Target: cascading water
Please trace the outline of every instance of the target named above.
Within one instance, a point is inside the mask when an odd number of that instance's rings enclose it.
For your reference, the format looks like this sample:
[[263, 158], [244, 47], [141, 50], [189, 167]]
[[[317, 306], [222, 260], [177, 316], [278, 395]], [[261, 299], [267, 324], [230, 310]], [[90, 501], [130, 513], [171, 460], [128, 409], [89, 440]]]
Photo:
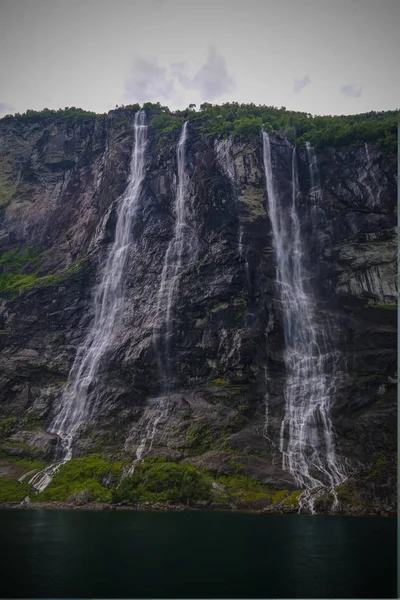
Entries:
[[71, 459], [73, 442], [81, 425], [91, 418], [98, 408], [97, 382], [100, 364], [118, 329], [118, 323], [121, 316], [124, 302], [124, 274], [130, 246], [132, 227], [136, 217], [145, 174], [145, 154], [147, 143], [147, 128], [145, 111], [140, 111], [135, 114], [134, 127], [134, 143], [127, 189], [118, 201], [115, 239], [111, 247], [102, 275], [101, 280], [94, 297], [94, 320], [83, 345], [78, 349], [60, 405], [50, 430], [58, 435], [61, 441], [61, 460], [34, 476], [29, 482], [39, 491], [45, 489], [61, 465]]
[[[153, 344], [157, 358], [159, 372], [162, 383], [162, 395], [152, 401], [154, 405], [147, 409], [145, 417], [141, 424], [141, 438], [136, 450], [136, 457], [126, 474], [129, 475], [133, 473], [136, 465], [146, 453], [150, 451], [152, 446], [159, 422], [166, 418], [169, 406], [168, 396], [172, 385], [172, 356], [171, 349], [173, 330], [173, 308], [179, 286], [183, 263], [192, 260], [196, 253], [196, 241], [192, 229], [188, 223], [188, 208], [187, 204], [189, 179], [186, 169], [186, 146], [188, 131], [188, 123], [184, 122], [177, 148], [177, 159], [178, 181], [175, 203], [175, 223], [174, 234], [168, 246], [165, 256], [157, 298], [156, 316], [153, 328]], [[126, 446], [131, 442], [129, 437]]]
[[310, 175], [311, 183], [310, 195], [314, 201], [321, 198], [322, 193], [318, 166], [316, 154], [314, 149], [307, 140], [306, 145], [306, 150], [308, 159]]
[[185, 168], [186, 158], [186, 147], [188, 127], [187, 120], [183, 125], [177, 148], [177, 159], [178, 181], [175, 205], [175, 222], [174, 235], [168, 246], [165, 256], [157, 298], [156, 322], [153, 328], [153, 343], [157, 357], [159, 370], [163, 383], [164, 393], [168, 392], [171, 384], [171, 348], [173, 329], [173, 306], [178, 290], [184, 258], [191, 259], [196, 252], [196, 244], [192, 229], [188, 223], [188, 210], [187, 203], [189, 178]]
[[304, 491], [300, 501], [300, 509], [306, 508], [313, 513], [315, 499], [328, 488], [337, 503], [335, 488], [346, 479], [345, 469], [336, 455], [331, 417], [331, 408], [335, 383], [335, 375], [332, 369], [333, 358], [327, 333], [320, 324], [318, 332], [315, 317], [315, 308], [311, 294], [306, 290], [299, 217], [296, 208], [296, 201], [298, 186], [295, 148], [292, 155], [292, 201], [288, 207], [281, 197], [275, 185], [272, 166], [270, 140], [267, 133], [263, 131], [263, 153], [269, 213], [277, 264], [277, 278], [281, 299], [285, 340], [284, 358], [286, 370], [285, 395], [285, 412], [281, 427], [280, 448], [282, 455], [283, 468], [292, 473], [298, 486]]

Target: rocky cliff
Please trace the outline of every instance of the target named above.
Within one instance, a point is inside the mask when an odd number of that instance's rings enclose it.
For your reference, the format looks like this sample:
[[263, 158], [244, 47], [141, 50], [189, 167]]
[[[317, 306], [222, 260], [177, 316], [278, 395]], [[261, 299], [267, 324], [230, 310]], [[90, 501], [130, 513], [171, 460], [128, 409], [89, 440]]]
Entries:
[[[174, 232], [178, 129], [160, 139], [150, 120], [145, 182], [133, 230], [125, 277], [125, 301], [122, 322], [103, 359], [95, 382], [99, 408], [80, 430], [73, 456], [133, 457], [144, 442], [146, 455], [195, 466], [218, 475], [240, 475], [291, 493], [297, 488], [291, 475], [280, 467], [279, 437], [284, 408], [284, 339], [270, 219], [267, 208], [261, 135], [250, 141], [201, 136], [195, 122], [189, 123], [186, 162], [189, 181], [186, 200], [192, 245], [183, 260], [178, 293], [172, 309], [170, 380], [167, 403], [154, 338], [158, 323], [157, 300], [165, 254]], [[83, 121], [2, 119], [0, 123], [0, 230], [1, 306], [0, 427], [3, 471], [8, 474], [17, 457], [39, 457], [50, 463], [55, 457], [57, 438], [47, 430], [60, 401], [77, 348], [83, 343], [93, 317], [93, 293], [115, 233], [117, 199], [127, 186], [133, 139], [133, 111], [123, 109]], [[318, 323], [329, 327], [338, 359], [332, 415], [338, 453], [345, 459], [351, 477], [341, 491], [345, 505], [388, 511], [395, 510], [396, 396], [396, 304], [396, 202], [397, 180], [395, 159], [382, 155], [372, 143], [353, 147], [329, 147], [317, 153], [319, 183], [316, 189], [306, 147], [297, 148], [299, 187], [297, 202], [304, 242], [307, 282], [316, 299]], [[270, 136], [276, 186], [290, 198], [292, 144], [282, 137]]]

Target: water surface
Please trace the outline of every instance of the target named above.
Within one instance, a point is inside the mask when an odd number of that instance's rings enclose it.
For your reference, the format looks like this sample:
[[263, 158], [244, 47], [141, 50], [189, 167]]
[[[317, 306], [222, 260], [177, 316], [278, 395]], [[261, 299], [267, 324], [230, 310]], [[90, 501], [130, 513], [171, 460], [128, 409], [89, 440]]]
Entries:
[[396, 598], [396, 519], [289, 515], [268, 515], [200, 512], [168, 513], [122, 511], [114, 512], [35, 510], [0, 510], [0, 596], [14, 598], [89, 598], [391, 598]]

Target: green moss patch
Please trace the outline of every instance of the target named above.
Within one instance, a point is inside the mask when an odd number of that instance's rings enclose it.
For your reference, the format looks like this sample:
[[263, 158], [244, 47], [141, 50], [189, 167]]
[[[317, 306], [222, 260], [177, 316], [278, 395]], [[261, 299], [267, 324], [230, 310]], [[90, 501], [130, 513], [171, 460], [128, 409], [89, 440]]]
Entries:
[[302, 491], [301, 490], [297, 490], [291, 494], [288, 496], [286, 496], [282, 503], [286, 506], [298, 506], [300, 497], [302, 493]]
[[371, 308], [378, 309], [388, 310], [392, 311], [397, 310], [398, 307], [397, 304], [374, 304], [376, 305], [372, 305]]
[[212, 429], [208, 423], [204, 421], [194, 421], [189, 427], [186, 433], [186, 439], [189, 450], [189, 454], [193, 455], [202, 454], [207, 451], [212, 449], [215, 441], [218, 437], [218, 433]]
[[226, 493], [221, 495], [220, 501], [235, 501], [252, 502], [256, 503], [262, 499], [271, 498], [275, 491], [269, 486], [242, 475], [236, 474], [238, 475], [226, 476], [222, 476], [218, 478], [218, 483], [222, 484], [226, 489]]
[[71, 276], [81, 271], [84, 261], [87, 257], [83, 257], [73, 262], [67, 269], [60, 272], [43, 276], [39, 276], [37, 271], [29, 274], [14, 273], [8, 272], [0, 274], [0, 292], [12, 292], [16, 293], [22, 291], [38, 286], [50, 286], [57, 285], [64, 282]]

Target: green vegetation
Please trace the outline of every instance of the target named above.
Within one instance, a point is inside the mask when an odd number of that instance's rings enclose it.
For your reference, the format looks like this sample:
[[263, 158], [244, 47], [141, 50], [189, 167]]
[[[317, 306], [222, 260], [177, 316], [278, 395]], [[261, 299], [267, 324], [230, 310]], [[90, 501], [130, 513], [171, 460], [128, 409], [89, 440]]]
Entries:
[[111, 500], [111, 489], [107, 486], [116, 485], [122, 474], [122, 462], [110, 462], [99, 456], [92, 455], [85, 457], [73, 459], [61, 466], [50, 485], [42, 492], [36, 495], [33, 500], [37, 502], [65, 501], [70, 495], [75, 494], [87, 489], [90, 491], [92, 500], [106, 502]]
[[298, 506], [300, 497], [302, 493], [302, 491], [301, 490], [297, 490], [283, 500], [283, 504], [286, 506]]
[[43, 426], [43, 419], [33, 412], [27, 412], [24, 416], [22, 425], [24, 429], [35, 429], [39, 428]]
[[[309, 113], [288, 110], [284, 107], [279, 107], [234, 102], [217, 105], [206, 103], [200, 104], [200, 110], [196, 111], [193, 104], [186, 109], [171, 112], [167, 106], [163, 106], [159, 103], [146, 102], [142, 107], [146, 112], [152, 127], [156, 131], [157, 146], [159, 150], [168, 142], [170, 134], [175, 136], [185, 120], [189, 120], [200, 136], [226, 136], [231, 134], [245, 141], [257, 139], [261, 129], [287, 137], [290, 141], [301, 145], [308, 141], [316, 148], [331, 146], [359, 146], [367, 142], [376, 144], [382, 152], [395, 156], [397, 152], [397, 129], [399, 118], [399, 110], [362, 113], [355, 115], [346, 115], [334, 116], [326, 115], [314, 116]], [[28, 110], [25, 114], [7, 115], [1, 120], [17, 119], [29, 122], [56, 122], [62, 120], [69, 120], [74, 122], [91, 120], [97, 117], [95, 113], [74, 107], [66, 107], [65, 109], [53, 110], [46, 109], [39, 111]], [[121, 106], [118, 110], [129, 110], [135, 112], [140, 109], [139, 104]], [[10, 192], [6, 191], [5, 195], [7, 199]]]
[[217, 378], [213, 380], [212, 379], [212, 384], [217, 386], [226, 387], [230, 385], [230, 382], [222, 378]]
[[122, 481], [119, 487], [113, 490], [111, 499], [115, 502], [127, 501], [140, 502], [190, 503], [190, 501], [209, 500], [211, 496], [211, 480], [199, 470], [189, 465], [172, 463], [160, 458], [154, 458], [137, 465], [133, 474]]
[[6, 461], [7, 463], [16, 465], [27, 471], [35, 470], [39, 471], [45, 468], [46, 462], [38, 458], [17, 457], [7, 454], [4, 449], [0, 451], [0, 458]]
[[211, 312], [215, 313], [225, 309], [229, 307], [229, 304], [225, 302], [223, 302], [214, 306], [211, 310]]
[[219, 501], [232, 501], [257, 502], [262, 499], [273, 497], [274, 491], [271, 487], [244, 476], [236, 474], [231, 476], [222, 476], [218, 478], [218, 482], [226, 487], [226, 493], [221, 495]]
[[302, 145], [308, 140], [316, 149], [332, 145], [339, 146], [344, 145], [357, 146], [367, 143], [376, 143], [381, 151], [394, 155], [397, 151], [397, 127], [399, 119], [399, 110], [363, 113], [358, 115], [324, 116], [314, 116], [310, 114], [269, 106], [233, 102], [220, 105], [202, 104], [199, 111], [188, 109], [172, 112], [166, 107], [162, 107], [158, 104], [147, 103], [154, 117], [151, 124], [157, 131], [167, 133], [180, 128], [184, 120], [189, 120], [202, 136], [220, 136], [225, 137], [230, 134], [237, 136], [245, 141], [258, 138], [261, 128], [286, 137], [291, 141]]
[[227, 432], [219, 428], [211, 428], [207, 421], [197, 420], [190, 425], [186, 433], [186, 439], [188, 446], [188, 454], [193, 456], [202, 454], [210, 450], [215, 446], [215, 442]]
[[85, 121], [93, 119], [100, 116], [94, 112], [83, 110], [84, 109], [73, 107], [66, 107], [63, 109], [54, 110], [46, 108], [40, 111], [28, 110], [24, 114], [17, 113], [14, 115], [7, 115], [2, 118], [4, 119], [20, 119], [27, 122], [49, 121], [60, 120]]
[[6, 438], [12, 435], [17, 429], [17, 418], [13, 416], [12, 416], [0, 420], [0, 438]]
[[32, 493], [33, 487], [23, 482], [21, 485], [16, 479], [10, 478], [0, 478], [0, 502], [21, 502], [24, 498]]
[[39, 253], [33, 258], [28, 257], [25, 263], [23, 263], [23, 258], [19, 255], [12, 254], [20, 251], [16, 251], [11, 251], [2, 256], [0, 260], [4, 259], [3, 265], [7, 268], [18, 272], [5, 272], [0, 275], [0, 292], [12, 292], [17, 293], [24, 290], [30, 289], [36, 286], [51, 286], [61, 284], [72, 275], [80, 271], [86, 258], [86, 256], [80, 258], [74, 261], [68, 268], [56, 273], [43, 276], [39, 276], [37, 269], [34, 273], [24, 274], [20, 271], [25, 264], [25, 268], [31, 268], [33, 264], [37, 267], [37, 262], [44, 253]]
[[397, 304], [374, 304], [376, 305], [372, 305], [371, 308], [388, 310], [394, 311], [392, 310], [397, 310], [398, 307]]
[[42, 257], [46, 254], [46, 251], [41, 251], [37, 246], [23, 246], [25, 247], [16, 248], [3, 253], [0, 257], [0, 263], [6, 270], [11, 269], [15, 273], [20, 273], [28, 268], [34, 268]]
[[15, 191], [15, 183], [6, 176], [0, 175], [0, 207], [4, 207], [8, 206], [11, 202], [13, 195]]
[[288, 490], [280, 490], [274, 494], [272, 498], [273, 504], [275, 505], [280, 504], [287, 498], [289, 494]]

